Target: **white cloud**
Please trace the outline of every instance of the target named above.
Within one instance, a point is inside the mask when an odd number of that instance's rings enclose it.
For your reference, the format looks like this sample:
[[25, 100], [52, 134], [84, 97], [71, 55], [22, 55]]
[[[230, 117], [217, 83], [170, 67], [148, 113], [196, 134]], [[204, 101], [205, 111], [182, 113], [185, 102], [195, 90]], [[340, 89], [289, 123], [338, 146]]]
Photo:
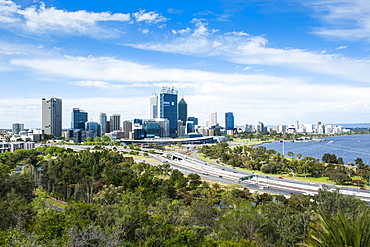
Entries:
[[86, 81], [81, 81], [73, 82], [72, 84], [74, 85], [86, 87], [90, 87], [102, 89], [107, 90], [115, 91], [119, 90], [120, 91], [125, 88], [123, 85], [117, 85], [113, 84], [103, 81], [98, 81], [84, 80]]
[[365, 59], [351, 59], [340, 54], [316, 53], [301, 49], [287, 48], [283, 49], [269, 47], [267, 38], [262, 36], [254, 36], [238, 33], [227, 33], [227, 35], [218, 34], [214, 34], [214, 31], [208, 29], [207, 24], [200, 20], [196, 19], [194, 21], [196, 27], [193, 32], [184, 37], [176, 38], [167, 43], [159, 43], [127, 44], [130, 46], [145, 50], [150, 50], [189, 55], [204, 57], [214, 57], [236, 63], [250, 65], [267, 65], [284, 67], [289, 68], [298, 68], [305, 71], [338, 76], [357, 81], [370, 82], [370, 63]]
[[225, 33], [225, 35], [229, 35], [242, 36], [249, 36], [249, 34], [242, 31], [237, 32], [235, 31], [231, 32]]
[[324, 21], [325, 27], [318, 28], [315, 32], [317, 34], [332, 37], [350, 40], [363, 39], [370, 40], [370, 1], [364, 0], [311, 0], [313, 1], [301, 0], [304, 4], [312, 8], [315, 12], [315, 16]]
[[164, 22], [168, 20], [162, 14], [155, 12], [147, 12], [144, 10], [131, 14], [104, 12], [88, 12], [84, 10], [74, 11], [73, 12], [59, 9], [52, 7], [46, 7], [42, 1], [39, 5], [34, 5], [24, 9], [13, 2], [9, 0], [0, 0], [0, 23], [9, 23], [12, 25], [7, 27], [13, 29], [16, 27], [28, 33], [49, 34], [54, 34], [67, 33], [77, 35], [89, 35], [103, 37], [117, 36], [120, 32], [103, 25], [103, 22], [123, 22], [127, 23], [132, 22], [145, 22], [149, 24], [153, 23]]
[[[300, 78], [284, 78], [258, 74], [249, 75], [216, 73], [197, 70], [162, 69], [151, 66], [134, 63], [107, 57], [79, 57], [65, 56], [55, 58], [19, 59], [13, 60], [12, 64], [18, 66], [24, 66], [40, 74], [49, 78], [54, 76], [63, 81], [76, 81], [73, 85], [102, 90], [95, 95], [107, 95], [100, 97], [89, 97], [71, 98], [68, 91], [55, 96], [63, 98], [64, 127], [69, 127], [69, 120], [70, 112], [73, 107], [80, 107], [89, 112], [89, 118], [97, 120], [98, 112], [118, 113], [122, 114], [123, 119], [142, 118], [148, 117], [149, 106], [149, 97], [154, 87], [158, 89], [165, 86], [169, 86], [169, 81], [178, 90], [180, 95], [184, 93], [191, 115], [201, 118], [201, 123], [209, 111], [216, 111], [221, 113], [233, 110], [237, 124], [254, 123], [260, 120], [268, 124], [275, 123], [288, 123], [294, 119], [298, 119], [303, 122], [313, 122], [317, 119], [327, 122], [350, 122], [348, 116], [355, 122], [363, 116], [364, 112], [370, 111], [370, 88], [330, 84], [311, 84]], [[40, 95], [39, 99], [0, 99], [0, 115], [8, 118], [0, 117], [0, 122], [10, 126], [11, 122], [20, 121], [28, 119], [25, 126], [40, 127]], [[35, 109], [28, 106], [38, 106]], [[120, 97], [115, 96], [120, 93]]]
[[169, 19], [164, 17], [162, 14], [156, 12], [150, 11], [152, 12], [146, 12], [146, 10], [139, 10], [141, 11], [132, 14], [132, 15], [138, 23], [139, 22], [156, 23], [161, 22], [165, 22], [169, 20]]
[[11, 65], [28, 67], [38, 73], [45, 75], [69, 78], [80, 80], [93, 81], [112, 81], [126, 83], [137, 83], [156, 82], [160, 81], [167, 82], [192, 82], [194, 87], [200, 82], [213, 82], [242, 83], [255, 82], [259, 83], [270, 82], [278, 82], [287, 79], [265, 75], [224, 74], [197, 70], [173, 69], [160, 69], [152, 66], [139, 64], [110, 57], [84, 57], [62, 56], [64, 57], [48, 58], [16, 59], [11, 61]]
[[1, 22], [6, 23], [12, 23], [18, 21], [18, 19], [14, 14], [18, 12], [19, 6], [17, 6], [14, 2], [6, 0], [0, 0], [0, 24]]
[[340, 46], [334, 49], [339, 50], [347, 48], [349, 46]]
[[143, 29], [140, 31], [144, 34], [148, 34], [149, 33], [149, 29]]

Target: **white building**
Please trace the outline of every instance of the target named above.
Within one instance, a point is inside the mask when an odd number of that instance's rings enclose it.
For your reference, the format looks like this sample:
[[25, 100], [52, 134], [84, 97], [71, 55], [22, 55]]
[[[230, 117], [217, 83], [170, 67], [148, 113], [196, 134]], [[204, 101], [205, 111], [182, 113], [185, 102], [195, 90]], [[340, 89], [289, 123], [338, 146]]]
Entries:
[[216, 126], [217, 124], [217, 112], [210, 112], [208, 115], [208, 123], [207, 127], [209, 127]]
[[150, 118], [153, 119], [158, 118], [158, 97], [154, 91], [152, 95], [150, 98]]

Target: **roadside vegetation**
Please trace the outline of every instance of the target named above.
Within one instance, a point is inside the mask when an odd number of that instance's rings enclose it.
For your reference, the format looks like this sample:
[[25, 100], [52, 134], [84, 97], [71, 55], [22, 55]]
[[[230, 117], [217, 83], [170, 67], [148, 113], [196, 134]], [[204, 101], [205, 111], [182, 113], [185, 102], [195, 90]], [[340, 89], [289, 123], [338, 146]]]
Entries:
[[247, 145], [230, 148], [227, 142], [221, 142], [215, 145], [203, 145], [198, 151], [207, 158], [212, 159], [225, 164], [229, 166], [243, 168], [252, 171], [257, 171], [266, 174], [281, 176], [288, 176], [292, 178], [303, 179], [313, 179], [317, 181], [327, 180], [340, 185], [366, 186], [369, 182], [370, 171], [370, 167], [364, 164], [362, 158], [357, 158], [352, 165], [343, 165], [343, 160], [335, 155], [327, 153], [322, 156], [322, 161], [309, 156], [302, 157], [300, 153], [295, 154], [288, 151], [288, 158], [272, 149], [267, 150], [266, 147], [260, 146], [254, 147]]

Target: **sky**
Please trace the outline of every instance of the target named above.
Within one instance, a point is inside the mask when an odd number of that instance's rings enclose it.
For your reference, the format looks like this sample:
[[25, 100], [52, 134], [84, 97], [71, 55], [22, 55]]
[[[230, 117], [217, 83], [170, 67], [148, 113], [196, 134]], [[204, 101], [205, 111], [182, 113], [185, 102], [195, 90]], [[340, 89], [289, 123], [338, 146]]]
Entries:
[[122, 114], [122, 121], [137, 118], [149, 118], [149, 98], [153, 92], [159, 94], [162, 87], [174, 87], [188, 104], [188, 115], [197, 117], [202, 126], [205, 122], [210, 111], [218, 112], [218, 121], [223, 127], [225, 112], [233, 112], [236, 125], [255, 124], [260, 121], [268, 125], [277, 124], [292, 124], [296, 119], [301, 123], [314, 123], [318, 120], [324, 123], [370, 123], [370, 1], [364, 0], [189, 0], [170, 1], [166, 0], [149, 1], [143, 0], [81, 0], [77, 1], [57, 0], [0, 0], [0, 128], [10, 129], [13, 122], [23, 122], [26, 128], [41, 128], [41, 98], [57, 97], [63, 99], [63, 128], [70, 128], [70, 119], [72, 108], [80, 108], [88, 112], [89, 120], [97, 121], [100, 112]]

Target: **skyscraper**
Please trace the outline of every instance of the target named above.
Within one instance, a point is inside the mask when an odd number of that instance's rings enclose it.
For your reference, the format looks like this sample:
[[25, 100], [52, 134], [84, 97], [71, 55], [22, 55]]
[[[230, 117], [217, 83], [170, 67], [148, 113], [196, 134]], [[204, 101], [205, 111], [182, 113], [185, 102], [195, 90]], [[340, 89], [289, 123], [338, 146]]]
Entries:
[[107, 134], [106, 124], [107, 126], [107, 117], [106, 113], [100, 113], [99, 116], [100, 133], [101, 138], [106, 132]]
[[124, 133], [124, 138], [126, 139], [130, 139], [130, 133], [131, 135], [133, 125], [131, 121], [127, 120], [122, 122], [124, 123], [123, 124], [122, 129]]
[[167, 88], [163, 87], [161, 91], [160, 96], [160, 118], [168, 119], [169, 121], [169, 133], [170, 137], [177, 137], [177, 123], [178, 117], [177, 96], [177, 90], [171, 89], [172, 88]]
[[88, 120], [88, 113], [84, 111], [81, 109], [77, 108], [73, 108], [71, 116], [71, 129], [77, 129], [84, 130], [85, 128], [85, 124]]
[[155, 92], [153, 92], [152, 96], [150, 98], [150, 118], [153, 119], [158, 118], [158, 98]]
[[100, 131], [100, 128], [98, 123], [97, 122], [89, 121], [85, 123], [85, 129], [86, 131], [90, 131], [92, 132], [92, 136], [90, 137], [94, 137], [94, 138], [98, 136]]
[[62, 100], [57, 98], [42, 98], [42, 130], [43, 130], [45, 134], [52, 134], [56, 137], [60, 137], [62, 133]]
[[15, 134], [19, 134], [21, 130], [22, 132], [24, 129], [24, 124], [22, 123], [13, 123], [12, 126], [12, 132], [13, 136]]
[[182, 121], [183, 123], [183, 125], [185, 125], [187, 120], [187, 104], [184, 99], [183, 97], [179, 102], [178, 105], [178, 119]]
[[226, 112], [225, 115], [225, 129], [228, 130], [233, 130], [234, 128], [234, 117], [232, 112]]
[[210, 112], [208, 116], [208, 127], [216, 126], [217, 124], [217, 112]]
[[110, 132], [112, 132], [116, 130], [120, 130], [121, 124], [120, 126], [121, 119], [121, 115], [119, 114], [112, 114], [114, 115], [110, 116]]

